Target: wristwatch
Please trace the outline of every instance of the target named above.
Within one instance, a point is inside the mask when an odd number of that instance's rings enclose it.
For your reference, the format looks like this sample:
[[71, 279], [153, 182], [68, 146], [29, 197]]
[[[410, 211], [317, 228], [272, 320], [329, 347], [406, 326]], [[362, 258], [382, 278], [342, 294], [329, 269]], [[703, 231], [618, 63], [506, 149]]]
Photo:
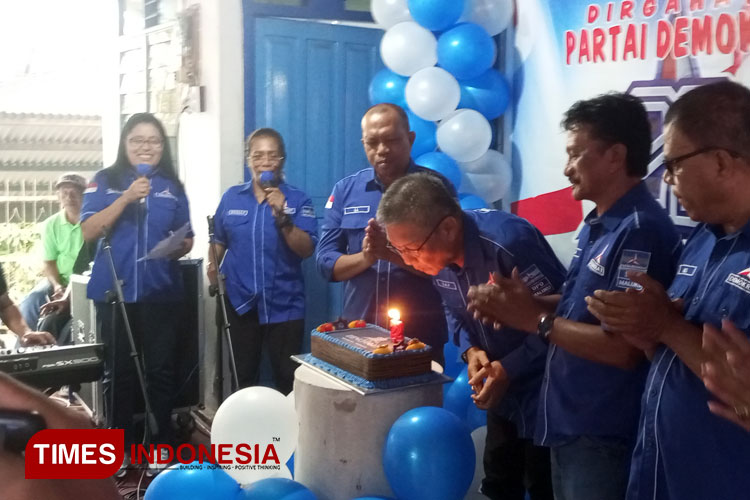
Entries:
[[536, 335], [540, 338], [545, 342], [549, 343], [549, 335], [551, 334], [556, 316], [555, 314], [550, 313], [546, 313], [541, 315], [539, 321], [537, 325]]
[[287, 213], [282, 213], [275, 217], [275, 224], [278, 229], [282, 229], [293, 226], [293, 222], [291, 217]]

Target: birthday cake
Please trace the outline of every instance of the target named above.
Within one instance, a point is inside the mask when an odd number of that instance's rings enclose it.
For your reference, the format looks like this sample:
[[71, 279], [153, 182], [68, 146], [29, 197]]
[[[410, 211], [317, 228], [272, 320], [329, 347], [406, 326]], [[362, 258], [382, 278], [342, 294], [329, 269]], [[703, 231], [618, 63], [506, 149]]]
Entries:
[[363, 327], [349, 328], [327, 332], [313, 330], [311, 337], [311, 362], [316, 365], [348, 381], [364, 387], [387, 388], [421, 382], [421, 377], [431, 374], [432, 348], [414, 339], [404, 338], [404, 349], [393, 349], [389, 331], [375, 325], [369, 324]]

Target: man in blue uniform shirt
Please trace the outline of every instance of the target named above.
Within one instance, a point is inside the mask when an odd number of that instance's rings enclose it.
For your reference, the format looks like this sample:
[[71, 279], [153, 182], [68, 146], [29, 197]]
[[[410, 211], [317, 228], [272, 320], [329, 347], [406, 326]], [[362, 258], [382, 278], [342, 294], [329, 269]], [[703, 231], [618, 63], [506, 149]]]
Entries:
[[666, 286], [673, 278], [681, 245], [678, 234], [667, 214], [651, 196], [641, 179], [647, 172], [651, 143], [650, 127], [644, 107], [637, 98], [624, 94], [608, 94], [574, 104], [565, 115], [562, 125], [568, 133], [566, 175], [573, 185], [574, 198], [592, 200], [597, 206], [586, 218], [561, 296], [556, 299], [535, 299], [519, 277], [498, 277], [497, 284], [478, 287], [471, 292], [471, 307], [479, 315], [542, 337], [551, 343], [540, 398], [536, 435], [538, 442], [551, 448], [553, 486], [556, 500], [620, 500], [625, 496], [630, 457], [636, 434], [640, 398], [648, 366], [641, 346], [632, 346], [624, 337], [610, 334], [587, 310], [585, 298], [597, 289], [616, 290], [636, 289], [638, 285], [625, 276], [628, 270], [647, 272]]
[[366, 155], [371, 166], [341, 180], [335, 185], [327, 203], [322, 226], [322, 233], [316, 256], [318, 268], [327, 280], [345, 282], [343, 316], [349, 320], [360, 319], [383, 326], [388, 324], [388, 308], [399, 308], [404, 323], [406, 336], [416, 336], [433, 347], [434, 359], [443, 363], [442, 349], [447, 337], [444, 315], [438, 294], [431, 285], [429, 278], [422, 276], [405, 266], [400, 256], [387, 248], [385, 234], [373, 219], [384, 190], [397, 179], [409, 173], [430, 170], [415, 165], [410, 159], [411, 147], [415, 138], [414, 132], [409, 130], [408, 118], [402, 108], [393, 104], [383, 103], [371, 107], [362, 118], [362, 141]]
[[[671, 106], [665, 117], [664, 178], [690, 217], [700, 222], [688, 240], [680, 260], [677, 275], [668, 292], [658, 283], [639, 273], [631, 273], [629, 278], [643, 286], [640, 292], [627, 294], [598, 291], [589, 301], [589, 309], [615, 332], [656, 348], [643, 397], [637, 445], [633, 455], [627, 498], [633, 500], [737, 499], [750, 497], [750, 435], [742, 428], [710, 412], [708, 402], [712, 399], [700, 379], [703, 363], [711, 360], [711, 352], [701, 351], [701, 329], [705, 324], [720, 328], [722, 320], [731, 321], [746, 337], [750, 332], [750, 133], [750, 90], [736, 83], [725, 81], [697, 88], [685, 94]], [[750, 411], [740, 400], [731, 403], [738, 418], [750, 419]]]
[[474, 401], [480, 409], [489, 409], [483, 493], [493, 499], [523, 499], [525, 495], [524, 474], [527, 478], [532, 500], [552, 498], [548, 450], [533, 446], [532, 441], [537, 402], [547, 348], [543, 341], [519, 331], [485, 325], [467, 310], [467, 294], [470, 287], [486, 282], [491, 273], [508, 276], [514, 268], [520, 269], [520, 278], [539, 295], [555, 293], [563, 283], [565, 271], [542, 235], [526, 221], [508, 213], [488, 209], [462, 212], [458, 203], [437, 179], [425, 174], [414, 174], [398, 179], [386, 192], [378, 210], [378, 220], [385, 229], [389, 240], [406, 264], [434, 277], [434, 283], [441, 295], [452, 334], [468, 363], [470, 382], [475, 389]]

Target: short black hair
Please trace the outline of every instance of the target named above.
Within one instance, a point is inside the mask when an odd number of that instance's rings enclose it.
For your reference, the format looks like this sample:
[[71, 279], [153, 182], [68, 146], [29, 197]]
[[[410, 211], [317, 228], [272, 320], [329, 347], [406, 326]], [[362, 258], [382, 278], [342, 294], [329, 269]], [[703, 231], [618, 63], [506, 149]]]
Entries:
[[565, 114], [561, 124], [564, 130], [571, 131], [581, 126], [588, 126], [593, 137], [610, 145], [621, 143], [627, 148], [626, 163], [628, 176], [642, 178], [647, 174], [651, 151], [651, 127], [645, 107], [639, 98], [628, 94], [615, 92], [601, 95], [591, 99], [578, 101], [571, 106]]
[[408, 116], [406, 112], [402, 107], [392, 103], [379, 103], [372, 106], [367, 110], [363, 116], [363, 118], [367, 116], [372, 113], [390, 111], [396, 113], [406, 132], [412, 131], [411, 129]]
[[377, 221], [384, 225], [408, 222], [419, 226], [432, 227], [441, 219], [450, 215], [460, 215], [461, 207], [439, 177], [428, 172], [421, 172], [403, 176], [392, 183], [387, 189], [380, 202], [377, 212]]
[[750, 90], [745, 86], [727, 80], [704, 85], [691, 90], [676, 100], [670, 107], [665, 116], [665, 126], [673, 125], [697, 147], [721, 147], [735, 152], [746, 158], [750, 158]]

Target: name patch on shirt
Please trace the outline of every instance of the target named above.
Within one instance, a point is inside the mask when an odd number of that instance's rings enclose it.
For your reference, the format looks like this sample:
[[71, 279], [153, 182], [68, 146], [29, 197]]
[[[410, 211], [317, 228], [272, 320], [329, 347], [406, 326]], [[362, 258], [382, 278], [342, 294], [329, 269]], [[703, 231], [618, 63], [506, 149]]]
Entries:
[[739, 289], [748, 294], [750, 294], [750, 267], [738, 273], [730, 273], [726, 279], [725, 282]]
[[536, 265], [533, 265], [520, 273], [520, 278], [527, 286], [535, 296], [548, 294], [553, 291], [553, 287], [549, 279], [540, 271]]
[[117, 190], [110, 188], [109, 188], [106, 190], [106, 194], [118, 194], [118, 195], [123, 193], [123, 191]]
[[247, 216], [248, 214], [248, 210], [235, 209], [231, 209], [226, 212], [227, 217], [228, 216]]
[[328, 199], [325, 205], [325, 208], [328, 209], [332, 208], [332, 206], [334, 201], [334, 197], [332, 194]]
[[177, 200], [177, 197], [171, 193], [168, 187], [166, 189], [160, 192], [156, 192], [153, 196], [160, 198], [166, 198], [170, 199]]
[[677, 274], [679, 276], [694, 276], [696, 272], [697, 268], [697, 266], [682, 264], [681, 266], [680, 264]]
[[98, 189], [98, 184], [93, 182], [91, 183], [90, 183], [84, 191], [84, 194], [88, 194], [96, 192]]
[[587, 266], [591, 271], [601, 276], [604, 276], [606, 272], [605, 266], [601, 263], [604, 255], [608, 247], [608, 244], [598, 255], [590, 260]]
[[306, 217], [315, 218], [315, 211], [313, 206], [309, 205], [301, 207], [301, 216]]
[[447, 281], [439, 279], [435, 279], [435, 281], [436, 285], [442, 288], [453, 290], [457, 290], [457, 284], [454, 282]]
[[345, 207], [344, 211], [344, 215], [363, 214], [369, 213], [371, 207], [369, 206], [354, 206], [350, 207]]
[[621, 288], [631, 288], [641, 290], [642, 286], [627, 278], [627, 271], [647, 272], [650, 260], [651, 253], [636, 250], [624, 249], [622, 253], [618, 269], [617, 282], [617, 286]]
[[284, 212], [285, 214], [290, 215], [294, 215], [296, 212], [296, 208], [292, 207], [289, 207], [285, 201]]

